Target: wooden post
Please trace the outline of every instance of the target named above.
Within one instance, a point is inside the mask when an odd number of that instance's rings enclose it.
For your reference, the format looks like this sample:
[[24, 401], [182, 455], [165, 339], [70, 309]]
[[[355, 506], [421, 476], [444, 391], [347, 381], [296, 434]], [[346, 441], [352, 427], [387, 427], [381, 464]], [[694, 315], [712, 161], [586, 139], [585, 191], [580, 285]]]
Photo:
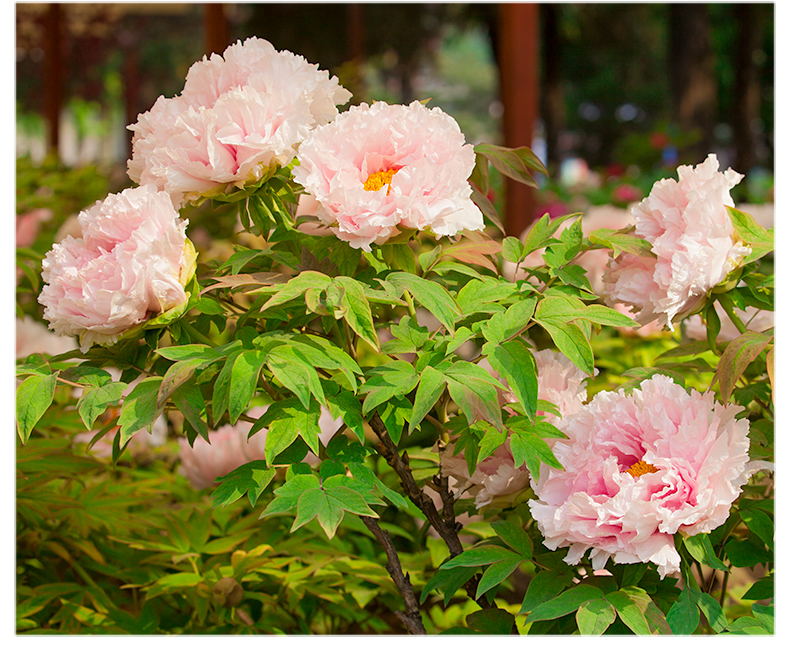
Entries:
[[43, 86], [44, 112], [47, 125], [47, 148], [50, 153], [58, 154], [59, 148], [59, 125], [62, 102], [63, 88], [64, 53], [63, 48], [62, 12], [60, 4], [50, 3], [43, 19], [43, 33], [44, 41], [41, 46], [44, 52], [43, 69]]
[[[499, 33], [500, 37], [499, 60], [501, 95], [504, 110], [503, 117], [504, 145], [509, 147], [532, 146], [534, 126], [538, 113], [538, 12], [539, 4], [499, 4]], [[505, 224], [507, 233], [518, 236], [528, 227], [532, 220], [535, 204], [534, 192], [527, 186], [508, 180], [506, 187], [506, 209]]]
[[229, 44], [229, 33], [228, 26], [225, 14], [225, 5], [221, 3], [204, 4], [204, 26], [206, 54], [216, 53], [221, 54]]

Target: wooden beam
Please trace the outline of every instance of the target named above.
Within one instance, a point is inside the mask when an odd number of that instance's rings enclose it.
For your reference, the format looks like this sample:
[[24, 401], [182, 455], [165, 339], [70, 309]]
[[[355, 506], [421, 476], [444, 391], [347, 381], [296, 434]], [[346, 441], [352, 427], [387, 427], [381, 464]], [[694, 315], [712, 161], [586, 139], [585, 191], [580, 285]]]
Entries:
[[[538, 73], [539, 5], [534, 3], [499, 4], [499, 61], [501, 96], [503, 106], [503, 126], [504, 144], [509, 147], [531, 146], [535, 124], [538, 114]], [[508, 233], [518, 237], [531, 223], [535, 205], [534, 192], [527, 186], [508, 180], [506, 186], [506, 208], [505, 225]]]
[[225, 13], [225, 5], [221, 3], [204, 4], [204, 25], [206, 54], [216, 53], [220, 54], [226, 49], [229, 44], [229, 32], [228, 25]]
[[43, 17], [43, 39], [42, 48], [44, 52], [43, 67], [43, 89], [44, 113], [47, 126], [47, 148], [50, 153], [58, 154], [60, 133], [59, 126], [61, 109], [63, 100], [64, 60], [63, 35], [63, 16], [60, 4], [50, 3]]

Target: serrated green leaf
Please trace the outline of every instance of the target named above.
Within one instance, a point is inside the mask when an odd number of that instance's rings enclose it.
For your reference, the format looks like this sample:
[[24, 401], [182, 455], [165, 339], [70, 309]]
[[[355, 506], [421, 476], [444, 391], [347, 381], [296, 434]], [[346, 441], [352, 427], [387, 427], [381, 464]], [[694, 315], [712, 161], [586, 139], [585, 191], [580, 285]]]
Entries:
[[157, 394], [162, 381], [162, 377], [150, 377], [142, 380], [133, 388], [123, 402], [118, 421], [120, 428], [118, 445], [123, 446], [135, 433], [150, 426], [159, 414], [159, 410], [157, 406]]

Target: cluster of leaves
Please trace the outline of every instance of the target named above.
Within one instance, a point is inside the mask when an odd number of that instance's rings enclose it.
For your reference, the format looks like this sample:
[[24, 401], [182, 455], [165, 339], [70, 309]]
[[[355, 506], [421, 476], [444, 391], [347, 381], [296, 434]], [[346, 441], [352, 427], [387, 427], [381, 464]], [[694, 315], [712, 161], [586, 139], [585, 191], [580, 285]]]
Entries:
[[[771, 235], [738, 210], [731, 212], [737, 231], [754, 250], [736, 276], [712, 292], [701, 309], [708, 341], [691, 343], [672, 335], [625, 347], [616, 329], [637, 326], [630, 318], [600, 303], [576, 258], [593, 247], [650, 255], [638, 238], [627, 232], [600, 231], [584, 237], [579, 215], [539, 219], [523, 237], [430, 242], [408, 230], [370, 252], [355, 250], [335, 238], [308, 234], [293, 216], [299, 190], [281, 168], [254, 187], [213, 198], [214, 203], [237, 205], [243, 226], [261, 240], [257, 248], [237, 247], [227, 260], [202, 262], [182, 310], [156, 318], [111, 347], [51, 357], [33, 355], [18, 365], [17, 429], [33, 466], [19, 465], [23, 535], [45, 530], [48, 547], [39, 545], [22, 562], [31, 574], [20, 590], [20, 630], [149, 631], [366, 632], [401, 630], [403, 618], [429, 632], [526, 633], [615, 633], [766, 632], [771, 609], [758, 603], [745, 613], [742, 601], [723, 609], [729, 577], [742, 567], [767, 569], [742, 597], [761, 601], [772, 596], [773, 538], [771, 483], [753, 482], [736, 505], [728, 522], [712, 534], [677, 540], [684, 557], [682, 589], [647, 566], [608, 566], [609, 576], [595, 576], [588, 563], [571, 569], [562, 562], [564, 551], [547, 553], [521, 494], [505, 510], [482, 512], [489, 521], [463, 530], [481, 543], [464, 551], [456, 515], [479, 512], [469, 500], [456, 501], [440, 471], [438, 452], [448, 448], [465, 458], [469, 474], [505, 444], [523, 471], [539, 477], [542, 465], [560, 468], [549, 443], [565, 435], [545, 419], [555, 406], [539, 400], [535, 349], [554, 347], [588, 375], [602, 370], [592, 386], [634, 385], [653, 374], [664, 373], [689, 386], [715, 386], [722, 401], [738, 403], [752, 424], [752, 458], [773, 459], [772, 332], [754, 333], [736, 319], [734, 307], [772, 309]], [[250, 436], [266, 428], [265, 458], [242, 466], [220, 479], [210, 508], [205, 499], [166, 488], [174, 458], [134, 476], [146, 489], [133, 494], [109, 474], [122, 472], [132, 436], [164, 414], [176, 419], [190, 444], [224, 423], [251, 422]], [[486, 199], [489, 162], [504, 175], [528, 183], [540, 167], [529, 151], [478, 145], [473, 180], [476, 200], [493, 224], [499, 219]], [[71, 453], [57, 435], [64, 425], [72, 431], [93, 431], [93, 442], [114, 431], [111, 467]], [[59, 557], [70, 587], [52, 588], [36, 555], [41, 548]], [[744, 333], [726, 345], [718, 341], [717, 302]], [[343, 423], [328, 442], [318, 422], [323, 409]], [[82, 499], [86, 489], [96, 493], [100, 506]], [[423, 616], [409, 598], [415, 588], [421, 600]], [[248, 414], [262, 404], [269, 407], [260, 418]], [[52, 464], [73, 468], [56, 477]], [[40, 510], [58, 504], [54, 518]], [[105, 369], [120, 369], [118, 381]]]

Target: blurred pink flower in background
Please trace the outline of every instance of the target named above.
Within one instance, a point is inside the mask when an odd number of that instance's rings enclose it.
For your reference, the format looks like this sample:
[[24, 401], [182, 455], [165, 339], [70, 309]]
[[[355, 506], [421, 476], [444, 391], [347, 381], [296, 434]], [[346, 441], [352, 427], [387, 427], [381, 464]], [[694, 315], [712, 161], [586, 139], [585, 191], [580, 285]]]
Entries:
[[467, 180], [474, 166], [475, 158], [472, 145], [467, 144], [455, 120], [438, 108], [428, 108], [416, 101], [407, 106], [379, 102], [352, 107], [329, 124], [318, 128], [302, 143], [299, 152], [299, 165], [294, 170], [294, 177], [314, 199], [308, 208], [306, 198], [301, 208], [315, 214], [324, 224], [332, 225], [336, 235], [353, 247], [369, 250], [372, 242], [381, 243], [397, 233], [399, 227], [433, 231], [436, 236], [453, 235], [464, 229], [480, 231], [483, 227], [483, 215], [470, 198], [472, 189]]
[[[464, 454], [452, 454], [452, 444], [440, 453], [440, 462], [442, 473], [450, 477], [450, 487], [458, 494], [467, 494], [474, 498], [476, 507], [480, 508], [498, 499], [516, 494], [529, 485], [529, 473], [524, 467], [516, 468], [507, 442], [497, 449], [494, 454], [478, 464], [474, 472], [470, 475]], [[534, 351], [538, 375], [538, 399], [550, 402], [557, 406], [563, 417], [581, 408], [587, 396], [584, 373], [562, 354], [551, 350]], [[552, 414], [540, 412], [548, 422], [556, 425], [560, 419]], [[511, 393], [504, 393], [502, 399], [507, 402], [516, 401]]]
[[54, 245], [43, 261], [42, 276], [45, 283], [38, 300], [45, 307], [44, 317], [57, 335], [78, 335], [83, 352], [95, 343], [113, 343], [121, 333], [157, 314], [183, 303], [186, 299], [183, 283], [193, 260], [187, 255], [186, 222], [179, 219], [168, 195], [148, 185], [113, 194], [79, 214], [82, 238], [67, 237]]
[[[774, 327], [774, 311], [760, 310], [754, 307], [750, 306], [743, 310], [735, 308], [735, 314], [746, 326], [749, 331], [762, 332]], [[718, 341], [730, 341], [738, 337], [740, 333], [737, 328], [718, 302], [715, 307], [721, 323], [721, 328], [717, 338]], [[707, 336], [707, 329], [699, 314], [695, 314], [684, 321], [685, 333], [688, 338], [696, 340], [705, 340]]]
[[16, 319], [16, 358], [21, 359], [35, 353], [46, 354], [54, 356], [67, 352], [76, 348], [77, 343], [75, 338], [57, 335], [51, 332], [43, 324], [26, 315], [25, 317]]
[[749, 421], [735, 418], [741, 408], [736, 405], [725, 406], [716, 402], [712, 393], [688, 392], [665, 376], [654, 376], [628, 395], [623, 391], [600, 393], [579, 410], [563, 418], [558, 427], [570, 438], [554, 440], [553, 451], [564, 470], [542, 466], [539, 480], [532, 482], [537, 498], [529, 503], [548, 548], [569, 547], [565, 562], [576, 565], [588, 549], [594, 570], [603, 568], [609, 557], [616, 563], [655, 562], [662, 576], [679, 571], [680, 558], [673, 544], [673, 534], [679, 531], [692, 535], [711, 531], [725, 522], [731, 506], [752, 472], [766, 465], [749, 462]]
[[635, 186], [628, 184], [620, 184], [613, 191], [613, 199], [621, 203], [629, 203], [637, 201], [642, 198], [642, 192]]
[[347, 102], [352, 95], [338, 84], [338, 80], [305, 59], [288, 51], [277, 51], [268, 41], [253, 37], [229, 46], [221, 56], [215, 53], [190, 67], [182, 94], [172, 98], [159, 97], [150, 111], [138, 116], [138, 122], [128, 128], [134, 132], [132, 157], [128, 164], [129, 177], [140, 184], [151, 183], [170, 194], [177, 205], [200, 196], [225, 191], [230, 185], [239, 187], [257, 180], [274, 165], [286, 166], [294, 157], [299, 144], [315, 126], [330, 122], [337, 114], [336, 106]]
[[21, 215], [17, 215], [16, 222], [16, 247], [30, 247], [35, 241], [41, 226], [42, 222], [48, 221], [52, 216], [51, 210], [44, 208], [40, 208]]
[[[265, 447], [267, 430], [263, 429], [248, 438], [253, 423], [239, 420], [235, 425], [226, 425], [209, 433], [209, 442], [198, 436], [191, 447], [185, 438], [179, 439], [181, 463], [181, 472], [198, 491], [212, 486], [216, 479], [249, 462], [265, 458]], [[326, 446], [342, 424], [342, 419], [334, 419], [327, 409], [322, 406], [319, 421], [320, 430], [319, 439]], [[268, 406], [251, 409], [247, 415], [253, 418], [259, 418], [267, 411]], [[304, 458], [304, 462], [313, 463], [318, 460], [311, 452]]]
[[707, 291], [726, 278], [750, 250], [735, 239], [734, 229], [725, 206], [734, 206], [729, 191], [744, 177], [730, 169], [725, 172], [718, 172], [719, 163], [715, 155], [711, 153], [704, 162], [694, 167], [681, 165], [678, 169], [678, 180], [664, 179], [655, 184], [649, 196], [632, 209], [637, 235], [650, 242], [655, 258], [624, 254], [614, 260], [605, 278], [606, 292], [611, 303], [627, 303], [639, 311], [635, 318], [645, 324], [657, 318], [671, 329], [674, 318], [694, 308]]

